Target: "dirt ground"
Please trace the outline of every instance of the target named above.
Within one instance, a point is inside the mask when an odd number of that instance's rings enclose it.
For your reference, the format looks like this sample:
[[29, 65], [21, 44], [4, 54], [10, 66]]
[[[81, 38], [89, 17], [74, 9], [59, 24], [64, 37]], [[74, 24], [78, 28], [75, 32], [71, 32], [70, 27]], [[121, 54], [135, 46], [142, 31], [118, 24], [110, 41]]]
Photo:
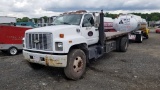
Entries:
[[153, 32], [151, 32], [148, 40], [144, 40], [143, 43], [130, 43], [127, 53], [112, 52], [103, 56], [103, 57], [97, 60], [92, 62], [87, 68], [86, 73], [83, 78], [77, 81], [73, 81], [66, 79], [62, 68], [58, 68], [44, 67], [43, 69], [36, 71], [32, 70], [27, 64], [25, 60], [23, 59], [23, 55], [21, 54], [14, 56], [8, 56], [0, 52], [0, 89], [3, 90], [160, 90], [160, 34], [157, 34]]

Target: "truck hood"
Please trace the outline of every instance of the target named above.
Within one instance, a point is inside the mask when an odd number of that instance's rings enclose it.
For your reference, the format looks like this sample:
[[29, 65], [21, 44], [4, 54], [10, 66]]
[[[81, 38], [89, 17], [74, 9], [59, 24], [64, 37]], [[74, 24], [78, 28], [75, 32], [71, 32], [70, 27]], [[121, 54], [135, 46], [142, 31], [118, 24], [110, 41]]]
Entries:
[[64, 30], [74, 28], [79, 28], [79, 26], [73, 25], [56, 25], [52, 26], [49, 26], [37, 28], [27, 30], [26, 32], [53, 32], [59, 30]]

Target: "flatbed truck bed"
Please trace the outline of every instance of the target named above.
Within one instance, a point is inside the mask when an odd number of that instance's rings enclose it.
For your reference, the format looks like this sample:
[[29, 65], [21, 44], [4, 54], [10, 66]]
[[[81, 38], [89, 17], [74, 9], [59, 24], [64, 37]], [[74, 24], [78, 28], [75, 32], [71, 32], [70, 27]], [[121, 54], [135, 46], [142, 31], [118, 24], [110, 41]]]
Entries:
[[122, 36], [130, 32], [105, 32], [106, 38], [106, 40], [114, 39], [114, 38]]

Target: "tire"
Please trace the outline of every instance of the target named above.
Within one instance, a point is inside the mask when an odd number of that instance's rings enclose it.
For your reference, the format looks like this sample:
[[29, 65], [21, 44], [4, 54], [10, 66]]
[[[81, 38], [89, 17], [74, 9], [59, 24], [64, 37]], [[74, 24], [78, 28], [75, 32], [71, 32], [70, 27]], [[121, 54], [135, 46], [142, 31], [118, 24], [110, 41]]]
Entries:
[[136, 42], [141, 43], [142, 43], [143, 39], [143, 38], [142, 34], [136, 34]]
[[121, 38], [120, 47], [120, 51], [122, 52], [126, 52], [128, 48], [129, 44], [129, 42], [128, 37], [123, 37]]
[[64, 67], [64, 72], [67, 77], [68, 78], [73, 80], [77, 80], [81, 78], [85, 72], [86, 64], [86, 56], [84, 52], [82, 50], [78, 49], [74, 49], [70, 51], [68, 55], [67, 67], [65, 69]]
[[10, 47], [7, 52], [8, 52], [8, 54], [13, 56], [18, 54], [18, 49], [15, 47]]
[[38, 70], [44, 67], [44, 65], [41, 65], [36, 63], [28, 62], [28, 64], [32, 69], [37, 70]]

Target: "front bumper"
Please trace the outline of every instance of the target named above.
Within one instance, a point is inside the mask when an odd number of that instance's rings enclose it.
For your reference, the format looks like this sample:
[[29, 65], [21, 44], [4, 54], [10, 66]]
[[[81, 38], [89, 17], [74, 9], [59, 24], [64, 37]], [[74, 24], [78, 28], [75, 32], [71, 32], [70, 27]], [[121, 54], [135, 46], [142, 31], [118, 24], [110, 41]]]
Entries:
[[57, 67], [66, 67], [67, 65], [67, 55], [55, 55], [47, 54], [35, 53], [23, 50], [23, 54], [24, 58], [30, 62], [35, 63], [36, 63], [48, 66]]

